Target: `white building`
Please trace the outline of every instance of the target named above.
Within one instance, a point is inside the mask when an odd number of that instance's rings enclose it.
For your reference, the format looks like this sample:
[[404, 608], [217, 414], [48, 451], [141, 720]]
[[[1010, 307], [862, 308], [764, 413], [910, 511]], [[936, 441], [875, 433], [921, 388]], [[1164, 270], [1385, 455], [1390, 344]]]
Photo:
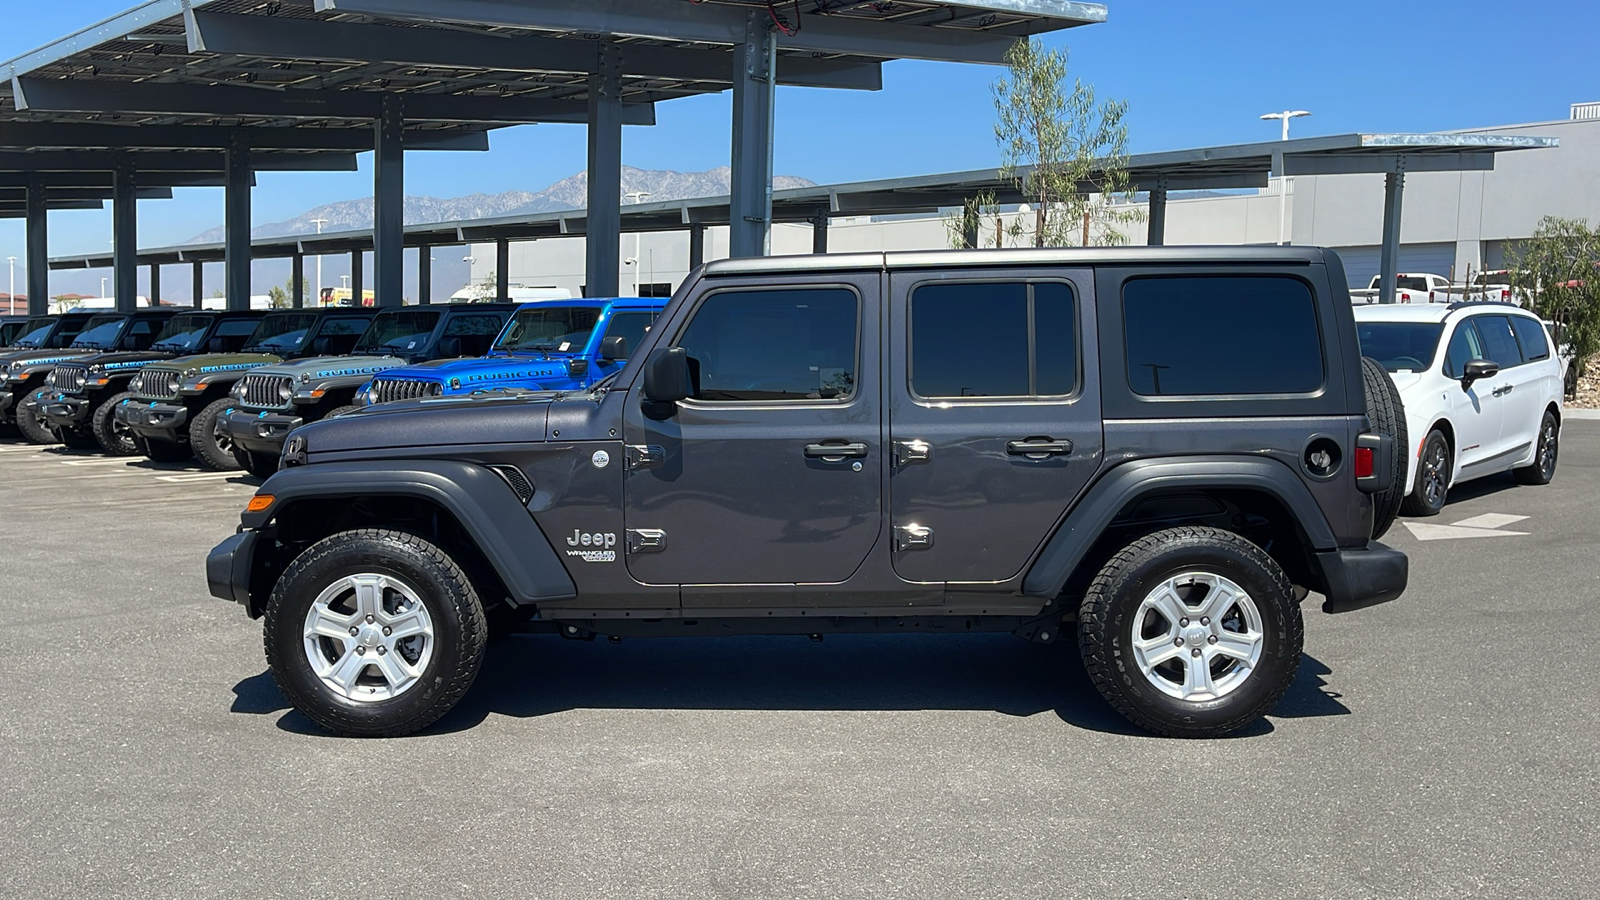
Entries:
[[[1468, 130], [1461, 133], [1558, 137], [1560, 148], [1498, 154], [1493, 171], [1427, 172], [1407, 174], [1402, 209], [1400, 271], [1430, 272], [1462, 279], [1468, 272], [1503, 267], [1507, 244], [1530, 236], [1544, 215], [1589, 219], [1600, 225], [1600, 111], [1600, 104], [1577, 104], [1569, 120]], [[1378, 272], [1384, 189], [1382, 174], [1300, 176], [1288, 180], [1287, 231], [1293, 244], [1329, 246], [1341, 252], [1351, 284], [1365, 284]], [[1275, 178], [1265, 190], [1217, 196], [1187, 197], [1175, 193], [1168, 202], [1166, 244], [1276, 244], [1279, 233], [1279, 195], [1285, 181]], [[946, 222], [936, 214], [880, 217], [835, 217], [830, 224], [828, 241], [831, 252], [936, 249], [951, 245]], [[689, 272], [689, 237], [686, 231], [622, 236], [621, 292], [670, 293]], [[585, 251], [582, 237], [513, 243], [510, 248], [510, 281], [580, 291], [583, 287]], [[775, 255], [806, 254], [812, 251], [812, 228], [804, 224], [779, 224], [773, 228], [772, 251]], [[473, 247], [473, 280], [493, 279], [495, 253], [492, 243]], [[706, 232], [706, 260], [728, 255], [727, 228], [713, 227]], [[1145, 243], [1143, 224], [1128, 229], [1133, 244]], [[979, 243], [992, 245], [994, 228], [987, 224]]]

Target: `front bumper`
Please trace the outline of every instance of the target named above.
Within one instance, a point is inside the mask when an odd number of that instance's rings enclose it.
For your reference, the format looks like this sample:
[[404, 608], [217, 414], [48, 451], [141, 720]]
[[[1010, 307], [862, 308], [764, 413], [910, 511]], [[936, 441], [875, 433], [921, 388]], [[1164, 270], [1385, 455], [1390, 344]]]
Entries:
[[1327, 588], [1322, 608], [1325, 613], [1341, 613], [1365, 608], [1394, 600], [1401, 595], [1407, 586], [1409, 571], [1409, 560], [1405, 554], [1376, 541], [1369, 541], [1365, 548], [1318, 552], [1317, 557], [1322, 568]]
[[189, 415], [188, 409], [184, 406], [176, 404], [134, 400], [126, 400], [116, 407], [112, 414], [115, 420], [126, 425], [141, 437], [172, 441], [179, 440], [176, 433], [186, 425]]
[[208, 555], [206, 562], [206, 571], [209, 590], [213, 597], [243, 605], [248, 609], [250, 602], [250, 583], [254, 550], [260, 534], [255, 531], [243, 531], [230, 537], [215, 547]]
[[237, 446], [258, 453], [280, 454], [289, 433], [304, 423], [304, 419], [298, 416], [280, 413], [233, 410], [223, 418], [227, 432]]
[[38, 402], [38, 410], [54, 427], [77, 428], [89, 414], [90, 402], [87, 398], [55, 394], [39, 397]]

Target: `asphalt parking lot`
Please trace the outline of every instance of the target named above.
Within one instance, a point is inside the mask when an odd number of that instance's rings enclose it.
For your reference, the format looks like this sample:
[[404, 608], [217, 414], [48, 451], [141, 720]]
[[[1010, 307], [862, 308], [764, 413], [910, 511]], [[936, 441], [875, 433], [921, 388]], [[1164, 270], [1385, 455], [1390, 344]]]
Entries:
[[1297, 680], [1272, 717], [1237, 738], [1206, 742], [1159, 739], [1132, 730], [1093, 693], [1071, 646], [1033, 647], [1009, 637], [768, 638], [578, 643], [524, 636], [494, 644], [482, 676], [460, 708], [423, 735], [385, 742], [330, 739], [289, 709], [264, 670], [259, 624], [205, 592], [203, 555], [233, 528], [254, 480], [0, 442], [0, 618], [0, 877], [0, 894], [18, 897], [851, 897], [1570, 896], [1591, 894], [1600, 871], [1600, 707], [1589, 698], [1600, 569], [1594, 499], [1600, 496], [1600, 421], [1569, 421], [1555, 484], [1531, 489], [1500, 476], [1457, 489], [1442, 517], [1397, 525], [1388, 540], [1412, 554], [1412, 588], [1396, 603], [1332, 618], [1307, 605], [1307, 652]]

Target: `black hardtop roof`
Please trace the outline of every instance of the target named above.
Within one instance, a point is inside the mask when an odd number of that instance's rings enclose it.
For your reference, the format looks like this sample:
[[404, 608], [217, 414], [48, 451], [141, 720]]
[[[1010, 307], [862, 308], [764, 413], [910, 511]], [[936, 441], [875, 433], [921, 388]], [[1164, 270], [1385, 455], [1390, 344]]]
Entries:
[[708, 277], [792, 272], [1044, 266], [1103, 266], [1217, 264], [1254, 265], [1311, 265], [1325, 262], [1325, 250], [1315, 247], [1245, 246], [1141, 246], [1133, 247], [982, 249], [858, 253], [720, 260], [706, 264], [705, 272]]

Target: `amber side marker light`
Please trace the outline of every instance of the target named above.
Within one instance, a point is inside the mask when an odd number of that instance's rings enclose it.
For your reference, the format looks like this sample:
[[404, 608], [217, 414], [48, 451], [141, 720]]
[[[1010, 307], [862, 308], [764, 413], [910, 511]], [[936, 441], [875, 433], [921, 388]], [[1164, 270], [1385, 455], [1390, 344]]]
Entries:
[[264, 494], [253, 497], [249, 502], [246, 509], [247, 512], [254, 513], [262, 512], [266, 510], [276, 501], [273, 495]]

